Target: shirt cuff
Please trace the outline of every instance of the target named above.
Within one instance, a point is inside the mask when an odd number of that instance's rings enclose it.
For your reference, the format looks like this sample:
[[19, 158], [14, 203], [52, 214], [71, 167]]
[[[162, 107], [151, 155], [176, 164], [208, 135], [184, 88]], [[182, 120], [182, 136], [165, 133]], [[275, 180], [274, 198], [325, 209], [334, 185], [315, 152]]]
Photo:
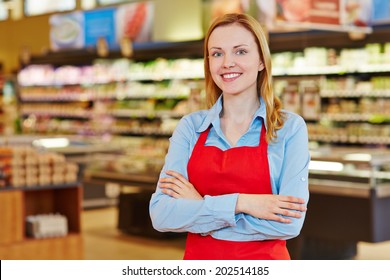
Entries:
[[239, 193], [233, 193], [235, 194], [230, 194], [215, 196], [209, 196], [207, 195], [204, 197], [206, 205], [209, 207], [210, 213], [212, 213], [214, 220], [218, 223], [222, 225], [221, 227], [229, 227], [236, 226], [235, 211]]

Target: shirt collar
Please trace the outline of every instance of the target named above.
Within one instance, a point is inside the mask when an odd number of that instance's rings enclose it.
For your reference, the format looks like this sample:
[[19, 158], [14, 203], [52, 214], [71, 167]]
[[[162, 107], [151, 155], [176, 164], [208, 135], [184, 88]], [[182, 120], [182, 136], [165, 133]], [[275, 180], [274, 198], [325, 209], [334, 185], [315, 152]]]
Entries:
[[[209, 109], [207, 114], [205, 118], [200, 126], [197, 130], [196, 132], [198, 133], [202, 133], [204, 131], [212, 124], [215, 126], [220, 123], [219, 117], [222, 110], [222, 95], [223, 97], [222, 93], [213, 106]], [[253, 119], [252, 122], [253, 124], [254, 119], [259, 118], [266, 120], [266, 108], [265, 103], [262, 97], [260, 96], [259, 98], [260, 102], [260, 106], [256, 111]], [[266, 129], [267, 129], [266, 122], [264, 122], [265, 124]]]

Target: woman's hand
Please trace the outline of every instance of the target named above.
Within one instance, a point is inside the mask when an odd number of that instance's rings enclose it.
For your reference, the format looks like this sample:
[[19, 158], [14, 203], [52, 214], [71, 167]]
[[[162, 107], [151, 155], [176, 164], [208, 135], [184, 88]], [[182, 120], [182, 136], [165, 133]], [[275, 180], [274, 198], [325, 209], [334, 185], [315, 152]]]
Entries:
[[159, 186], [163, 193], [175, 198], [182, 198], [189, 199], [202, 200], [203, 198], [198, 192], [192, 184], [183, 176], [179, 173], [174, 171], [169, 170], [165, 173], [173, 177], [160, 178], [159, 182]]
[[300, 218], [301, 216], [301, 212], [305, 212], [307, 210], [304, 204], [305, 203], [303, 199], [291, 196], [287, 196], [270, 194], [240, 194], [237, 202], [236, 209], [236, 213], [245, 213], [261, 219], [271, 220], [283, 223], [291, 223], [291, 219], [287, 217]]

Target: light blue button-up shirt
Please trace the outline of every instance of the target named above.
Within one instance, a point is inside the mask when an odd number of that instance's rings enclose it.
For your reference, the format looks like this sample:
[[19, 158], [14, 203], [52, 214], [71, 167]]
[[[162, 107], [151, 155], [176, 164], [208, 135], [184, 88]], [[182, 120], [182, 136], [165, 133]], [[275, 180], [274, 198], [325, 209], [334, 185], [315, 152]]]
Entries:
[[[257, 218], [244, 213], [235, 214], [238, 193], [215, 196], [205, 195], [203, 200], [176, 199], [162, 193], [158, 185], [155, 192], [151, 197], [150, 206], [150, 214], [154, 228], [159, 231], [166, 232], [190, 232], [205, 235], [209, 234], [216, 239], [236, 241], [244, 241], [278, 239], [289, 239], [298, 235], [303, 225], [305, 214], [300, 218], [291, 218], [292, 222], [288, 224]], [[306, 124], [300, 116], [290, 112], [286, 112], [287, 117], [283, 128], [277, 131], [277, 141], [268, 144], [268, 156], [272, 189], [273, 194], [288, 195], [303, 198], [307, 204], [309, 198], [308, 183], [308, 169], [310, 158], [308, 146], [308, 137]], [[213, 107], [208, 110], [203, 110], [192, 113], [182, 118], [176, 128], [170, 140], [170, 145], [160, 177], [167, 177], [165, 170], [173, 170], [188, 178], [187, 165], [194, 147], [201, 132], [205, 131], [211, 123], [212, 126], [205, 145], [215, 146], [223, 150], [232, 148], [221, 131], [219, 115], [222, 109], [222, 98], [220, 97]], [[256, 112], [248, 130], [239, 140], [235, 146], [254, 146], [259, 145], [259, 135], [263, 122], [266, 118], [266, 110], [263, 100], [260, 98], [260, 106]], [[248, 172], [256, 172], [256, 170], [248, 170]]]

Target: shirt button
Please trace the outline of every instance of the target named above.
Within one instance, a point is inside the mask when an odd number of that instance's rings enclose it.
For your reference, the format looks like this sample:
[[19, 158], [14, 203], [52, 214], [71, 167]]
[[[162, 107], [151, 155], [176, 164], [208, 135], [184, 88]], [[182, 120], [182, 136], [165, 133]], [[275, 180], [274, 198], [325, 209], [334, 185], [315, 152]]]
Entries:
[[302, 182], [306, 181], [306, 178], [305, 177], [301, 177], [301, 181], [304, 181]]

